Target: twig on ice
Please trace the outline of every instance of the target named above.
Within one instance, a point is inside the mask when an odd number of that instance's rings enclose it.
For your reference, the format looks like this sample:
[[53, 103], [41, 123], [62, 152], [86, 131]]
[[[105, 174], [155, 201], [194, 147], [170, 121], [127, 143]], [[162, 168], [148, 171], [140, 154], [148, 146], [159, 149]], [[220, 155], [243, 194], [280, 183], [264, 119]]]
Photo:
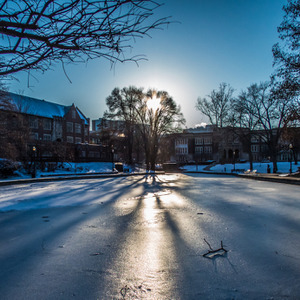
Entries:
[[227, 250], [223, 247], [223, 243], [221, 240], [221, 247], [217, 249], [214, 250], [211, 246], [206, 240], [205, 238], [204, 240], [207, 244], [209, 246], [210, 250], [204, 254], [203, 253], [203, 257], [205, 257], [211, 254], [214, 254], [220, 252], [218, 251], [223, 251], [225, 253], [229, 251]]
[[211, 246], [206, 240], [204, 237], [204, 241], [206, 242], [210, 249], [210, 250], [214, 251], [213, 250]]

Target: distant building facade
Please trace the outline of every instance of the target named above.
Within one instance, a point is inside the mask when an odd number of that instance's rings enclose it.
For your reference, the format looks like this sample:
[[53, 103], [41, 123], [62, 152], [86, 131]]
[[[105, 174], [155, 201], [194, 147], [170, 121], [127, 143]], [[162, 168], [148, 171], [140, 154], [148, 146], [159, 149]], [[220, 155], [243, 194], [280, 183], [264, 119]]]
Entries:
[[[175, 134], [170, 137], [173, 141], [174, 153], [170, 155], [170, 161], [181, 163], [202, 163], [214, 161], [221, 163], [230, 163], [249, 160], [250, 153], [254, 162], [265, 161], [270, 160], [269, 150], [264, 135], [264, 131], [256, 130], [250, 133], [248, 129], [240, 129], [228, 127], [218, 128], [212, 124], [205, 126], [187, 129], [180, 133]], [[299, 160], [299, 154], [297, 141], [300, 140], [300, 128], [298, 128], [296, 138], [294, 138], [294, 145], [291, 147], [287, 139], [283, 137], [279, 140], [277, 161], [287, 161], [291, 160], [291, 150], [294, 159]], [[247, 145], [244, 137], [249, 134], [249, 141], [250, 145]]]
[[[71, 161], [82, 160], [101, 160], [102, 155], [102, 151], [101, 147], [89, 146], [90, 132], [90, 120], [82, 112], [79, 108], [74, 105], [66, 106], [51, 102], [12, 93], [6, 93], [6, 101], [9, 100], [9, 105], [0, 105], [0, 114], [5, 115], [22, 115], [24, 126], [27, 126], [29, 133], [28, 141], [26, 141], [27, 149], [23, 149], [24, 158], [27, 151], [27, 156], [35, 155], [37, 160], [56, 160], [63, 159]], [[7, 124], [1, 124], [8, 129], [7, 134], [9, 135], [10, 124], [8, 120]], [[9, 120], [9, 118], [3, 118], [1, 119]], [[36, 149], [34, 154], [32, 149]]]

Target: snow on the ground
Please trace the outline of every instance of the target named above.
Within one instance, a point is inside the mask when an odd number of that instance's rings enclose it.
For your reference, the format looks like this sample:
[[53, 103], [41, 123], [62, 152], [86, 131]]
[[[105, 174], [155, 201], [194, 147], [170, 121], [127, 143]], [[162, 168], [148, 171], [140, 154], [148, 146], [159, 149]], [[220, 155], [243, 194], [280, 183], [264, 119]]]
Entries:
[[[59, 167], [53, 171], [50, 172], [46, 170], [42, 171], [38, 169], [36, 171], [36, 178], [49, 176], [56, 175], [67, 175], [78, 174], [91, 173], [89, 174], [98, 173], [111, 173], [112, 171], [112, 163], [108, 162], [101, 162], [79, 163], [75, 163], [69, 162], [67, 163], [59, 164]], [[7, 178], [6, 177], [7, 180], [16, 179], [20, 179], [31, 178], [31, 174], [27, 174], [25, 170], [23, 170], [15, 172], [15, 176]]]
[[[187, 171], [206, 171], [226, 173], [231, 173], [234, 168], [240, 172], [246, 171], [250, 169], [250, 165], [247, 161], [246, 163], [236, 163], [235, 166], [232, 164], [221, 164], [211, 165], [207, 171], [208, 166], [202, 165], [186, 165], [182, 168]], [[272, 174], [273, 169], [273, 165], [271, 162], [267, 163], [256, 162], [254, 163], [253, 164], [253, 169], [257, 171], [259, 173], [267, 173], [267, 166], [269, 165]], [[288, 162], [279, 162], [277, 163], [278, 173], [289, 173], [290, 167], [290, 163]], [[300, 164], [295, 165], [295, 161], [292, 164], [292, 172], [296, 172], [300, 166]]]
[[45, 175], [56, 174], [78, 173], [105, 173], [112, 172], [112, 163], [106, 162], [98, 162], [80, 163], [76, 163], [70, 162], [72, 163], [64, 163], [62, 167], [57, 169], [53, 172], [41, 172], [39, 173]]
[[[112, 173], [112, 162], [92, 162], [88, 163], [64, 163], [58, 168], [52, 172], [36, 170], [36, 178], [57, 175], [65, 175], [82, 174], [86, 173], [90, 174], [97, 173]], [[231, 173], [234, 168], [234, 164], [214, 164], [210, 165], [186, 165], [181, 168], [186, 171], [212, 172]], [[273, 169], [273, 165], [269, 162], [270, 163], [253, 163], [253, 168], [258, 173], [267, 173], [267, 167], [269, 164], [272, 173]], [[31, 178], [31, 174], [27, 174], [24, 170], [22, 171], [17, 171], [14, 176], [6, 178], [0, 178], [0, 181], [5, 180], [13, 180]], [[290, 162], [277, 162], [278, 169], [278, 173], [289, 173], [290, 167]], [[250, 169], [250, 165], [247, 161], [247, 163], [236, 163], [235, 168], [239, 174]], [[136, 167], [132, 169], [127, 166], [130, 172], [143, 172], [146, 170]], [[292, 172], [296, 172], [300, 166], [300, 164], [295, 165], [294, 161], [292, 164]]]

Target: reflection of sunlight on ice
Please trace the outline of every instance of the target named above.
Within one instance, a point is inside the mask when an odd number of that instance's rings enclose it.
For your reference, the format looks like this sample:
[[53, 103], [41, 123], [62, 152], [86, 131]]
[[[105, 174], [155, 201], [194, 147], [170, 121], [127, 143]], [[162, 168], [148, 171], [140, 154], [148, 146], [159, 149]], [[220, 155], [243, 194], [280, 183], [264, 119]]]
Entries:
[[148, 193], [144, 198], [143, 207], [143, 214], [145, 221], [149, 224], [155, 224], [159, 223], [159, 222], [163, 216], [161, 216], [161, 212], [165, 209], [170, 208], [178, 208], [184, 205], [183, 199], [174, 193], [169, 192], [171, 191], [166, 190], [164, 191], [152, 193]]
[[126, 299], [168, 299], [179, 298], [176, 292], [177, 284], [177, 279], [174, 274], [170, 275], [170, 265], [172, 270], [177, 266], [176, 250], [174, 244], [172, 233], [166, 222], [166, 211], [164, 202], [172, 201], [169, 190], [163, 190], [160, 192], [154, 192], [145, 194], [141, 196], [119, 201], [118, 206], [120, 210], [123, 204], [123, 214], [128, 213], [127, 208], [132, 207], [129, 227], [130, 229], [126, 238], [126, 243], [123, 244], [116, 260], [120, 263], [112, 267], [112, 273], [118, 274], [116, 279], [118, 286], [125, 286], [129, 287]]
[[176, 207], [180, 207], [184, 205], [184, 200], [178, 195], [174, 193], [168, 193], [170, 194], [161, 195], [160, 198], [161, 203], [166, 207], [171, 207], [175, 208]]
[[172, 280], [165, 278], [169, 275], [165, 272], [171, 264], [172, 266], [176, 265], [176, 257], [174, 245], [172, 241], [172, 237], [169, 230], [165, 225], [166, 225], [164, 218], [164, 209], [161, 202], [169, 201], [170, 191], [164, 191], [156, 193], [148, 193], [143, 200], [143, 206], [141, 218], [143, 219], [142, 223], [143, 223], [146, 235], [141, 245], [142, 251], [143, 268], [142, 273], [143, 281], [149, 286], [161, 297], [164, 293], [168, 293], [170, 290], [174, 291], [175, 287], [175, 278]]
[[156, 208], [156, 199], [154, 194], [153, 193], [149, 193], [145, 198], [144, 200], [143, 215], [146, 222], [150, 223], [154, 223], [155, 221], [155, 217], [157, 213]]

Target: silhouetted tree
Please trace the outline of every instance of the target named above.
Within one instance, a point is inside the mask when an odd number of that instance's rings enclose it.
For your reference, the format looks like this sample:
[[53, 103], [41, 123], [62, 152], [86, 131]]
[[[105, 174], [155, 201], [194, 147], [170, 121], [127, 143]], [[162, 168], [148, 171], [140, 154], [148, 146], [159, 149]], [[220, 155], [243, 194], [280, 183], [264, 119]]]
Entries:
[[278, 90], [284, 90], [287, 95], [294, 97], [299, 96], [300, 88], [300, 37], [299, 33], [300, 29], [299, 19], [300, 11], [300, 0], [288, 0], [288, 3], [283, 8], [285, 14], [282, 22], [278, 28], [279, 37], [282, 42], [280, 43], [276, 43], [273, 47], [274, 64], [277, 68], [273, 78], [274, 88]]
[[176, 132], [181, 129], [181, 125], [185, 124], [185, 120], [181, 112], [181, 108], [175, 102], [171, 96], [165, 91], [158, 91], [151, 89], [149, 89], [142, 100], [139, 107], [137, 107], [138, 117], [137, 123], [143, 139], [147, 167], [154, 171], [156, 163], [159, 148], [162, 137], [168, 134]]
[[120, 0], [116, 1], [98, 0], [64, 0], [60, 1], [52, 0], [3, 0], [0, 5], [0, 32], [2, 40], [0, 47], [0, 75], [8, 75], [23, 70], [37, 69], [44, 72], [49, 68], [52, 62], [83, 62], [94, 58], [103, 57], [112, 62], [129, 60], [134, 61], [141, 60], [141, 56], [129, 57], [125, 50], [131, 47], [136, 38], [147, 36], [152, 29], [160, 28], [169, 23], [168, 18], [152, 19], [155, 10], [161, 5], [152, 0]]
[[242, 143], [244, 148], [249, 156], [250, 170], [253, 170], [253, 157], [251, 149], [251, 138], [254, 130], [258, 129], [259, 121], [256, 115], [256, 98], [259, 97], [259, 89], [257, 85], [252, 85], [245, 90], [240, 93], [237, 98], [233, 99], [231, 103], [231, 108], [229, 120], [231, 126], [235, 134], [238, 136]]
[[300, 103], [299, 99], [295, 100], [290, 103], [286, 113], [284, 117], [284, 127], [283, 131], [284, 139], [290, 143], [293, 147], [293, 151], [294, 159], [296, 164], [298, 163], [297, 159], [298, 153], [300, 149], [300, 138], [299, 140], [300, 134]]
[[156, 161], [161, 139], [164, 135], [178, 131], [181, 125], [185, 123], [180, 107], [175, 102], [171, 96], [165, 91], [148, 90], [145, 94], [143, 88], [129, 87], [121, 90], [116, 88], [107, 99], [107, 103], [109, 111], [105, 113], [105, 117], [110, 118], [116, 118], [120, 120], [124, 120], [126, 128], [126, 135], [128, 135], [128, 147], [132, 147], [133, 137], [139, 138], [142, 142], [144, 150], [147, 169], [155, 170]]
[[273, 163], [273, 170], [275, 174], [277, 171], [277, 159], [279, 140], [282, 134], [282, 130], [284, 126], [284, 118], [289, 106], [289, 99], [282, 97], [278, 94], [276, 98], [271, 92], [270, 84], [266, 82], [265, 83], [253, 84], [247, 89], [247, 93], [240, 99], [243, 108], [247, 109], [247, 113], [251, 118], [252, 125], [261, 131], [261, 138], [266, 144]]
[[116, 88], [112, 91], [111, 95], [106, 98], [106, 103], [108, 107], [108, 112], [105, 111], [104, 118], [111, 119], [115, 119], [124, 121], [124, 130], [126, 142], [126, 147], [128, 158], [128, 163], [131, 164], [133, 163], [133, 148], [135, 136], [137, 117], [137, 111], [136, 107], [140, 105], [144, 96], [142, 88], [137, 88], [132, 86], [128, 88], [124, 87], [123, 89]]
[[219, 127], [223, 127], [227, 123], [228, 119], [228, 114], [230, 107], [230, 103], [232, 99], [234, 90], [230, 85], [225, 83], [221, 83], [218, 90], [213, 90], [207, 97], [209, 98], [197, 98], [196, 108], [202, 113], [209, 118], [210, 123]]

